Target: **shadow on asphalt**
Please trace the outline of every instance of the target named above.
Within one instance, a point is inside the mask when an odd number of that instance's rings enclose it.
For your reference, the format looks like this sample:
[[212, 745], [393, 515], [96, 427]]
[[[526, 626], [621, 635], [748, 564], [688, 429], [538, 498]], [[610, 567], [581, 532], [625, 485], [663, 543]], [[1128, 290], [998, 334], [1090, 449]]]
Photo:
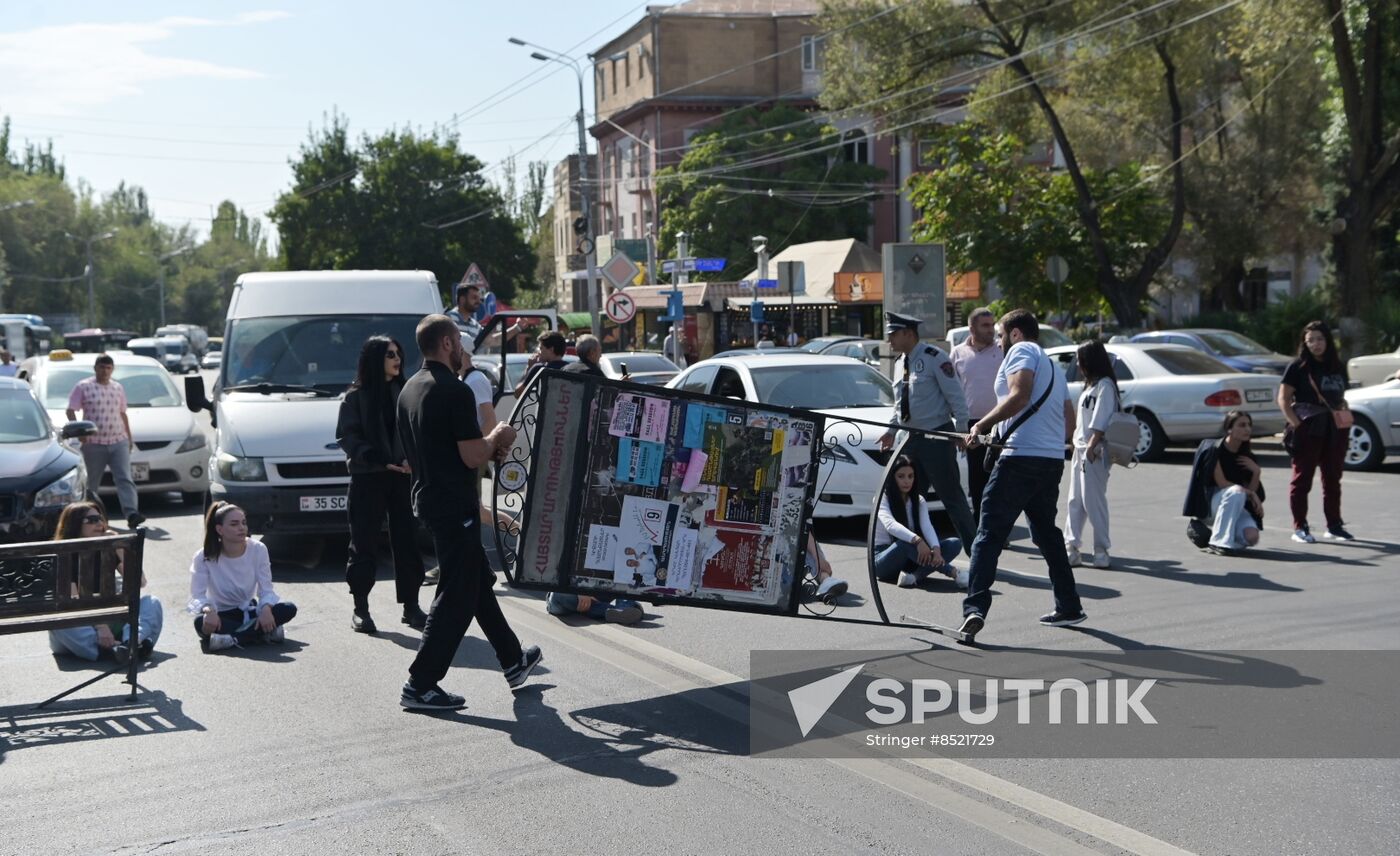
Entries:
[[[1304, 589], [1272, 581], [1255, 572], [1228, 571], [1222, 574], [1210, 570], [1186, 567], [1178, 560], [1148, 560], [1114, 555], [1112, 568], [1093, 572], [1108, 574], [1123, 573], [1212, 587], [1281, 592], [1300, 592]], [[1265, 551], [1251, 551], [1250, 557], [1268, 559], [1274, 558]], [[1223, 562], [1230, 562], [1228, 557], [1211, 557]]]
[[39, 712], [33, 709], [33, 703], [0, 707], [0, 765], [9, 752], [20, 749], [90, 740], [151, 736], [168, 733], [206, 730], [204, 726], [184, 715], [181, 700], [171, 698], [161, 691], [142, 688], [133, 704], [126, 694], [96, 698], [63, 700]]
[[577, 711], [568, 714], [584, 731], [569, 726], [557, 709], [547, 703], [544, 695], [553, 685], [539, 682], [519, 690], [514, 697], [514, 719], [503, 720], [462, 713], [436, 715], [445, 720], [499, 731], [507, 735], [516, 746], [533, 752], [550, 761], [591, 776], [622, 780], [641, 787], [669, 787], [680, 780], [673, 771], [644, 762], [646, 756], [659, 751], [674, 750], [731, 755], [747, 753], [747, 730], [719, 717], [696, 717], [692, 693], [721, 691], [712, 688], [685, 692], [662, 697]]

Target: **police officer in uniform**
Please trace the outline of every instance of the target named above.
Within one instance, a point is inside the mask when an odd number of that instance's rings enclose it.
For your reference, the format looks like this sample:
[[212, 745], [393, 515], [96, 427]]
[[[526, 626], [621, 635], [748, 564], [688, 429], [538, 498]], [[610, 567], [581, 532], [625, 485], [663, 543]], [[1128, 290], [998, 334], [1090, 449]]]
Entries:
[[[897, 390], [898, 408], [890, 429], [879, 440], [881, 449], [888, 450], [895, 444], [895, 424], [901, 424], [932, 431], [956, 432], [969, 418], [965, 397], [949, 356], [938, 348], [920, 341], [918, 329], [921, 319], [890, 312], [886, 316], [886, 334], [893, 350], [901, 356], [903, 371]], [[967, 545], [977, 536], [969, 502], [960, 479], [956, 455], [962, 444], [915, 434], [909, 441], [907, 451], [918, 463], [946, 510], [958, 537]]]

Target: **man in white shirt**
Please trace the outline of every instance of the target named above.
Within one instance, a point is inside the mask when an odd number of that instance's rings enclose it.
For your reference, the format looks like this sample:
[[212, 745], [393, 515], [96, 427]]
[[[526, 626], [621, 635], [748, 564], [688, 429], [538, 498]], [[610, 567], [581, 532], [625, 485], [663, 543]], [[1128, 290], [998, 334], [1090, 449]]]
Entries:
[[972, 639], [982, 628], [992, 601], [991, 588], [995, 581], [998, 559], [1016, 520], [1025, 512], [1033, 541], [1047, 562], [1055, 609], [1039, 619], [1047, 626], [1070, 626], [1085, 620], [1061, 530], [1056, 523], [1059, 488], [1064, 469], [1064, 448], [1074, 427], [1074, 411], [1061, 373], [1038, 344], [1039, 326], [1031, 312], [1017, 308], [1000, 319], [1003, 345], [1008, 348], [994, 385], [999, 401], [992, 411], [974, 424], [966, 441], [971, 448], [988, 443], [987, 435], [997, 429], [991, 441], [1004, 447], [984, 490], [981, 521], [971, 550], [969, 592], [964, 600], [962, 632]]
[[13, 356], [11, 352], [6, 349], [0, 349], [0, 377], [11, 376], [16, 376], [18, 367], [13, 361]]

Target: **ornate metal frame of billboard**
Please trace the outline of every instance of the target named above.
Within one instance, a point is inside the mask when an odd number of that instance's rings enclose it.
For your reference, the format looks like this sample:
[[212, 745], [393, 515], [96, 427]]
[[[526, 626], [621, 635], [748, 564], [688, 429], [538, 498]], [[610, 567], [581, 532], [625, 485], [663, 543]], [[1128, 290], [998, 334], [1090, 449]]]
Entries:
[[[824, 462], [834, 462], [840, 442], [858, 443], [861, 425], [886, 425], [811, 411], [758, 404], [580, 374], [540, 371], [523, 390], [508, 420], [519, 436], [507, 459], [497, 464], [492, 490], [496, 545], [510, 584], [517, 588], [627, 598], [640, 601], [932, 631], [965, 642], [958, 631], [906, 616], [892, 622], [883, 604], [871, 559], [867, 563], [871, 594], [879, 619], [840, 616], [840, 606], [815, 599], [816, 584], [804, 572], [807, 534]], [[753, 483], [730, 493], [718, 483], [753, 469]], [[695, 450], [721, 450], [720, 461], [708, 467], [709, 455], [695, 459]], [[595, 472], [592, 463], [612, 464]], [[900, 450], [894, 450], [884, 476]], [[710, 497], [699, 506], [698, 494]]]

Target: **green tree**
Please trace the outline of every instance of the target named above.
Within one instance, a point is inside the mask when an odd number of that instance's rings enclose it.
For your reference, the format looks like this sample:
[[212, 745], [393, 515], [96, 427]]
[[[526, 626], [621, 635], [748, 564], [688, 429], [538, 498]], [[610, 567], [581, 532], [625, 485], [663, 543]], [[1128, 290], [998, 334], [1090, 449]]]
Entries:
[[[985, 277], [993, 277], [1011, 302], [1045, 313], [1062, 307], [1077, 313], [1100, 311], [1104, 306], [1095, 270], [1095, 257], [1075, 208], [1076, 192], [1069, 177], [1028, 162], [1029, 151], [1019, 139], [970, 123], [945, 129], [932, 138], [945, 159], [938, 169], [913, 175], [905, 188], [920, 217], [913, 229], [914, 239], [943, 243], [951, 270], [977, 270]], [[1087, 170], [1086, 179], [1097, 197], [1111, 200], [1098, 212], [1112, 256], [1128, 266], [1136, 265], [1151, 237], [1160, 233], [1170, 215], [1167, 205], [1141, 181], [1141, 171], [1130, 165], [1107, 171]], [[1044, 276], [1045, 262], [1050, 255], [1061, 255], [1068, 263], [1070, 275], [1060, 290]]]
[[479, 265], [501, 298], [509, 301], [517, 288], [530, 286], [536, 260], [499, 192], [487, 183], [479, 159], [458, 150], [456, 135], [391, 130], [376, 137], [363, 135], [356, 149], [351, 144], [346, 119], [333, 114], [320, 133], [313, 133], [293, 165], [293, 188], [280, 195], [269, 216], [278, 225], [283, 262], [290, 269], [424, 269], [433, 271], [444, 288], [457, 281], [472, 261]]
[[[657, 249], [663, 259], [675, 252], [675, 235], [682, 230], [688, 234], [691, 255], [721, 256], [729, 259], [728, 269], [716, 275], [720, 280], [748, 269], [752, 255], [750, 239], [759, 233], [770, 237], [774, 254], [790, 244], [847, 237], [865, 239], [871, 220], [870, 202], [879, 194], [870, 187], [884, 177], [883, 170], [846, 159], [837, 129], [819, 124], [803, 111], [785, 105], [768, 109], [750, 108], [727, 115], [715, 129], [695, 137], [680, 164], [658, 171], [654, 179], [664, 227]], [[764, 165], [741, 166], [778, 149], [793, 153], [780, 162]]]
[[1337, 171], [1331, 215], [1332, 253], [1347, 338], [1357, 342], [1371, 338], [1365, 319], [1380, 297], [1380, 258], [1389, 241], [1390, 220], [1400, 202], [1400, 64], [1395, 60], [1400, 47], [1400, 9], [1393, 0], [1317, 0], [1328, 29], [1340, 104], [1332, 147]]
[[[836, 108], [864, 105], [880, 114], [887, 127], [925, 129], [950, 111], [940, 99], [958, 87], [974, 87], [973, 105], [1002, 101], [1037, 118], [1065, 168], [1084, 242], [1091, 253], [1096, 286], [1123, 326], [1139, 326], [1147, 292], [1169, 257], [1185, 223], [1186, 202], [1183, 135], [1185, 110], [1178, 55], [1191, 53], [1210, 28], [1192, 24], [1225, 8], [1208, 0], [1187, 0], [1169, 5], [1099, 0], [1030, 3], [1025, 0], [937, 0], [903, 6], [892, 12], [881, 0], [826, 0], [820, 23], [834, 34], [826, 48], [824, 103]], [[1148, 241], [1134, 241], [1131, 255], [1115, 257], [1115, 247], [1126, 245], [1109, 233], [1103, 210], [1112, 200], [1095, 187], [1094, 170], [1111, 170], [1134, 160], [1097, 164], [1080, 157], [1080, 139], [1064, 115], [1067, 102], [1107, 103], [1093, 88], [1094, 75], [1073, 76], [1076, 69], [1096, 66], [1140, 79], [1155, 107], [1153, 125], [1161, 129], [1162, 188], [1168, 215]]]

